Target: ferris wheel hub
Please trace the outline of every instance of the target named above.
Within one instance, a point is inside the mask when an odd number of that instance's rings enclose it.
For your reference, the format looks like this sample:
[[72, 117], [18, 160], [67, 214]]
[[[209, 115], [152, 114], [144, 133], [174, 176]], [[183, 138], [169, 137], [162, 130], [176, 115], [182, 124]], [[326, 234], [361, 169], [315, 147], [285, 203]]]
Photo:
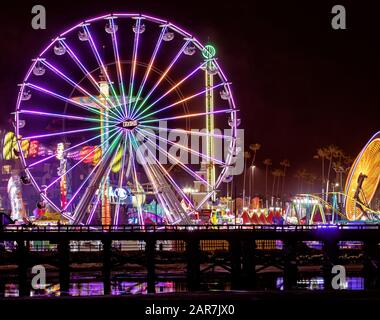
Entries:
[[139, 124], [138, 120], [130, 119], [128, 119], [123, 121], [116, 125], [119, 127], [125, 130], [131, 131], [136, 128]]

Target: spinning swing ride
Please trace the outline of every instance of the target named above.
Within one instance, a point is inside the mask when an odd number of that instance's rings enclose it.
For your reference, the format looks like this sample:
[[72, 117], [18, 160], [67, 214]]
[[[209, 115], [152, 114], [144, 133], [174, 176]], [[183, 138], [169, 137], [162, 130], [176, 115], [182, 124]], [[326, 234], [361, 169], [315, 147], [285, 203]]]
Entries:
[[[126, 209], [135, 213], [139, 224], [147, 223], [143, 204], [147, 199], [154, 200], [161, 209], [163, 222], [169, 224], [189, 224], [193, 214], [215, 202], [222, 183], [230, 180], [231, 168], [236, 160], [237, 127], [239, 122], [230, 85], [215, 56], [215, 49], [211, 44], [204, 45], [185, 30], [165, 20], [141, 14], [113, 13], [89, 19], [68, 29], [52, 40], [33, 61], [20, 87], [15, 115], [17, 144], [20, 151], [23, 141], [36, 141], [56, 151], [35, 158], [27, 157], [21, 152], [20, 158], [24, 171], [46, 205], [74, 224], [90, 224], [117, 225], [125, 222]], [[182, 191], [189, 180], [198, 182], [201, 187], [197, 192], [197, 202]], [[43, 172], [46, 164], [55, 164], [59, 169], [42, 182], [38, 172]], [[185, 134], [192, 139], [201, 139], [205, 146], [201, 151], [180, 138]], [[215, 155], [215, 147], [220, 141], [225, 149], [223, 158]], [[221, 134], [214, 133], [214, 126], [227, 129]], [[189, 157], [198, 157], [200, 161], [189, 163]]]

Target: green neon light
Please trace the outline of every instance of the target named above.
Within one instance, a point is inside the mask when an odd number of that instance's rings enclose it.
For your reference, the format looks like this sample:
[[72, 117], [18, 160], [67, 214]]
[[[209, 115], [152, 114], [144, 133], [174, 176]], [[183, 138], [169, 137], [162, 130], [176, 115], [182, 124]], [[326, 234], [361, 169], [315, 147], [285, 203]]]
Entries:
[[210, 44], [205, 46], [202, 52], [203, 57], [207, 59], [210, 59], [214, 57], [216, 53], [216, 51], [215, 47]]

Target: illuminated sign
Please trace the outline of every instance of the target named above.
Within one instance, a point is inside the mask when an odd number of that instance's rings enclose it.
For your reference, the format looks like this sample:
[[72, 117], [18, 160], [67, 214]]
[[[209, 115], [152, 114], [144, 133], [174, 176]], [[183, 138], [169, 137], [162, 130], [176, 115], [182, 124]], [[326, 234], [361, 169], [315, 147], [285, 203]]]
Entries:
[[118, 124], [118, 126], [124, 129], [128, 130], [132, 130], [136, 127], [137, 127], [139, 123], [138, 122], [137, 120], [127, 119], [129, 120], [126, 120]]

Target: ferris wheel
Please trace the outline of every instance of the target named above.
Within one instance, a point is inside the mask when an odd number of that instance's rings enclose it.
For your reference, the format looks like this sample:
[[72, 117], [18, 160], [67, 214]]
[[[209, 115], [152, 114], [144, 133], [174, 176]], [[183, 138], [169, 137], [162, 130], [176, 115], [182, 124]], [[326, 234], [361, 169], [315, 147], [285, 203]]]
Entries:
[[377, 132], [368, 142], [358, 155], [349, 171], [345, 187], [345, 192], [346, 196], [345, 203], [345, 210], [348, 220], [353, 221], [363, 219], [374, 219], [378, 220], [379, 214], [370, 208], [371, 203], [378, 188], [380, 181], [380, 132]]
[[[44, 146], [45, 152], [37, 152], [34, 158], [20, 151], [20, 156], [25, 172], [47, 206], [73, 223], [113, 225], [124, 223], [127, 215], [135, 215], [139, 224], [146, 224], [147, 206], [154, 204], [164, 223], [171, 224], [191, 223], [191, 215], [215, 202], [222, 183], [231, 180], [231, 169], [237, 157], [237, 128], [239, 121], [230, 85], [216, 58], [215, 48], [211, 44], [204, 45], [185, 30], [165, 20], [141, 14], [112, 13], [86, 20], [68, 29], [52, 40], [33, 61], [20, 87], [15, 116], [19, 150], [23, 141], [35, 141]], [[191, 193], [185, 192], [189, 184], [198, 186]], [[222, 145], [222, 155], [215, 151]], [[226, 129], [221, 132], [216, 132], [215, 127]]]

